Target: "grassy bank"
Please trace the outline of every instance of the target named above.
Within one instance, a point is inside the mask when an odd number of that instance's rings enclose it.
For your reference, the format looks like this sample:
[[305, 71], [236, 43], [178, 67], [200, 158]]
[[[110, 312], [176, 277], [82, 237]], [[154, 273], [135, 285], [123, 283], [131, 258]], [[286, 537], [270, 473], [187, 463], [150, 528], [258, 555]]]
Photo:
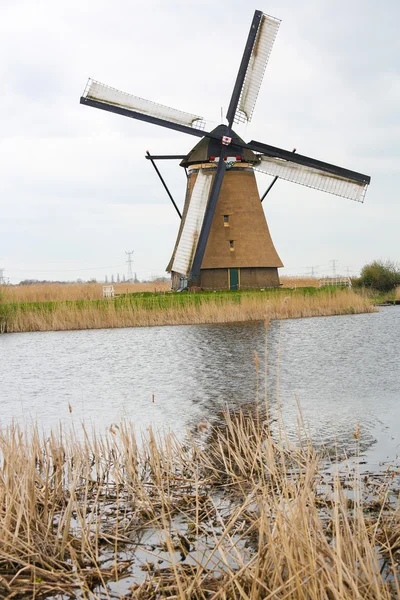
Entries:
[[[400, 286], [388, 292], [384, 292], [376, 290], [369, 288], [363, 288], [362, 293], [376, 306], [384, 304], [397, 304], [400, 300]], [[362, 290], [356, 288], [356, 291], [360, 291]]]
[[266, 318], [277, 319], [370, 312], [374, 309], [369, 299], [348, 289], [318, 288], [283, 289], [248, 292], [228, 292], [185, 294], [157, 294], [147, 293], [126, 295], [110, 300], [81, 300], [57, 302], [4, 302], [0, 304], [0, 332], [17, 332], [106, 328], [207, 323], [220, 323], [261, 320]]
[[[57, 431], [42, 439], [37, 431], [23, 432], [15, 426], [0, 433], [0, 597], [5, 598], [30, 598], [64, 597], [144, 599], [164, 598], [195, 599], [230, 599], [381, 600], [399, 597], [400, 519], [395, 490], [399, 483], [399, 474], [387, 468], [386, 473], [358, 476], [353, 470], [336, 472], [323, 464], [309, 442], [292, 447], [281, 430], [271, 434], [266, 418], [226, 415], [218, 427], [201, 433], [202, 441], [190, 437], [183, 444], [170, 434], [158, 440], [151, 432], [139, 445], [129, 424], [112, 425], [102, 438], [84, 432], [78, 438], [75, 431]], [[355, 445], [360, 432], [355, 425]], [[208, 425], [198, 424], [202, 431]]]

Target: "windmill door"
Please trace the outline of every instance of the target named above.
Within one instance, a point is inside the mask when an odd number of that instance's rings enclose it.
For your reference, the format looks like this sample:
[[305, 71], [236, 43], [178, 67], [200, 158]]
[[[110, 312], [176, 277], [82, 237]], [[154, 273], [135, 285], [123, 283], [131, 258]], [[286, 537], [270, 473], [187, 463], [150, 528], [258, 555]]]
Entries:
[[239, 286], [239, 269], [237, 268], [230, 268], [229, 271], [229, 282], [230, 290], [238, 290]]

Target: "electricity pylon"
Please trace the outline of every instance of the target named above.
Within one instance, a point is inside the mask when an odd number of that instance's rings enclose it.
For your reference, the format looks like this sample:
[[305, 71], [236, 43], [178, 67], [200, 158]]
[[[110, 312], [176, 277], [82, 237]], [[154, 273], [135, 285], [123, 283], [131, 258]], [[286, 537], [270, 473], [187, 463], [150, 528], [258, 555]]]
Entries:
[[127, 280], [130, 282], [134, 281], [133, 280], [132, 261], [132, 256], [134, 252], [135, 251], [125, 251], [125, 253], [128, 257], [128, 260], [126, 261], [128, 265], [128, 273]]

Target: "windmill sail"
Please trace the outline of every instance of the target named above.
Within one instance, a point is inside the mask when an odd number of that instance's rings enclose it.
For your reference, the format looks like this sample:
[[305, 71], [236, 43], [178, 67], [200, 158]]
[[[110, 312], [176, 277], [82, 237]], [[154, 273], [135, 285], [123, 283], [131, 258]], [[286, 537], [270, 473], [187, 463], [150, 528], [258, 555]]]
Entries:
[[263, 14], [262, 15], [248, 64], [234, 119], [236, 123], [251, 121], [252, 116], [264, 74], [272, 49], [280, 24], [280, 20], [270, 16]]
[[204, 122], [201, 116], [188, 113], [137, 97], [108, 86], [97, 81], [90, 79], [89, 80], [83, 97], [92, 100], [106, 104], [115, 106], [135, 112], [182, 125], [201, 129]]
[[274, 157], [262, 156], [261, 162], [254, 167], [257, 170], [267, 174], [281, 178], [285, 180], [356, 201], [363, 202], [368, 185], [368, 182], [332, 173], [325, 170]]
[[188, 277], [197, 248], [198, 241], [203, 224], [212, 178], [212, 173], [206, 173], [202, 170], [199, 170], [190, 199], [190, 203], [180, 237], [171, 268], [171, 270], [179, 273]]

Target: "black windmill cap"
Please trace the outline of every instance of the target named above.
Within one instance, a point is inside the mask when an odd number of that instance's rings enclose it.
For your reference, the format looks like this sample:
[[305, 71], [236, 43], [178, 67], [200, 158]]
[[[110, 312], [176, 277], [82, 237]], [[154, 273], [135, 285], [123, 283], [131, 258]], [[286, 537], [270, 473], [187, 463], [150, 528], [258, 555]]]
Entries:
[[[203, 137], [192, 149], [185, 158], [181, 161], [180, 166], [187, 167], [193, 164], [208, 162], [210, 161], [210, 157], [215, 157], [220, 155], [221, 145], [220, 140], [208, 137]], [[239, 145], [235, 144], [235, 140], [238, 143], [245, 143], [234, 131], [231, 131], [232, 143], [226, 147], [226, 156], [242, 156], [245, 162], [253, 163], [258, 162], [258, 158], [254, 152]], [[227, 133], [227, 126], [222, 124], [213, 129], [211, 133], [217, 136], [221, 139]]]

